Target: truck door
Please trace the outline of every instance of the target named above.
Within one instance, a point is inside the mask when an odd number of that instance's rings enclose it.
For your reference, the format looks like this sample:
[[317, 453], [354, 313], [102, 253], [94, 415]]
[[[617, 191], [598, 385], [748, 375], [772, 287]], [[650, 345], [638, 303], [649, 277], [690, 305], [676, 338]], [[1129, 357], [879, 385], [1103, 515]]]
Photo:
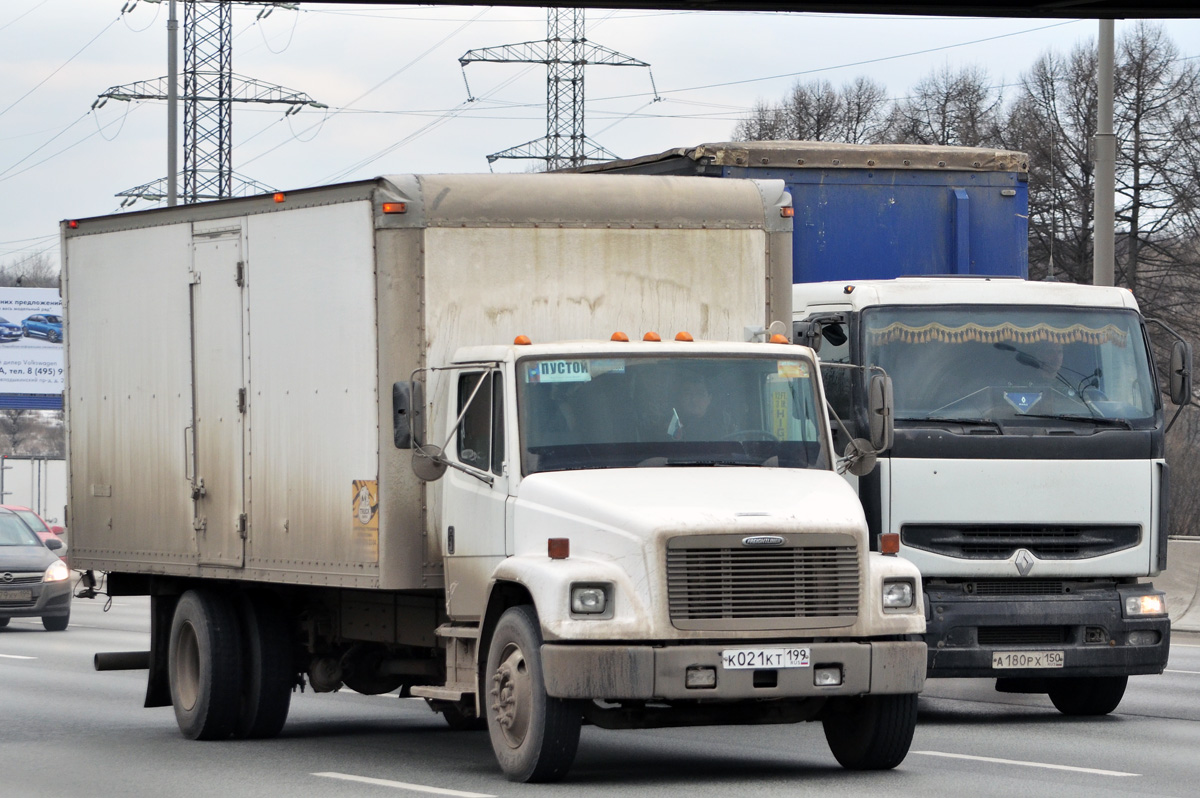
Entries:
[[191, 434], [194, 441], [192, 481], [195, 538], [200, 564], [243, 567], [246, 524], [243, 470], [243, 418], [247, 399], [243, 352], [243, 287], [242, 230], [223, 221], [222, 229], [193, 233], [193, 255], [191, 295], [193, 414]]
[[474, 618], [482, 615], [489, 576], [498, 563], [504, 559], [509, 497], [509, 482], [505, 465], [504, 382], [501, 372], [496, 370], [474, 370], [458, 374], [455, 391], [455, 418], [462, 414], [462, 420], [446, 454], [466, 470], [450, 469], [445, 474], [443, 548], [445, 553], [447, 594], [450, 614], [458, 618]]

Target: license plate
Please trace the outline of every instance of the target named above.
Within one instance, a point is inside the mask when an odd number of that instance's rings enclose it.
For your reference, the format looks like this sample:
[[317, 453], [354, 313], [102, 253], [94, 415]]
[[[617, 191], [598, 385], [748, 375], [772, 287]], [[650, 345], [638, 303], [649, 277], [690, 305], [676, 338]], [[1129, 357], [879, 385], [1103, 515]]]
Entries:
[[992, 667], [996, 669], [1019, 668], [1064, 668], [1064, 651], [1006, 651], [1006, 652], [992, 652]]
[[805, 668], [810, 666], [810, 650], [806, 648], [749, 648], [724, 650], [721, 654], [723, 669], [768, 669]]
[[0, 590], [0, 602], [26, 602], [32, 600], [32, 591], [28, 589], [24, 590]]

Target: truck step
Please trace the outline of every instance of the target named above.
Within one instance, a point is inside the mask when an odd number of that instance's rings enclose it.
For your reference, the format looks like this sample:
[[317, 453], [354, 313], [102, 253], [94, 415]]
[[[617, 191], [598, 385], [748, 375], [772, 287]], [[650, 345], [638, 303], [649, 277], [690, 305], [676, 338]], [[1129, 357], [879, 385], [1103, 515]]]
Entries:
[[411, 696], [454, 702], [461, 701], [474, 695], [474, 690], [471, 685], [458, 683], [444, 686], [425, 685], [413, 686], [410, 690]]

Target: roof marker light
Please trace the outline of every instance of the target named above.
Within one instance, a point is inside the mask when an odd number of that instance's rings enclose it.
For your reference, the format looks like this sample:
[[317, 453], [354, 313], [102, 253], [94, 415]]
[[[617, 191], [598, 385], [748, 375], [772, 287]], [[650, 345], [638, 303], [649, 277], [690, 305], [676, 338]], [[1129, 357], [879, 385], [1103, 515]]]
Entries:
[[781, 334], [777, 333], [772, 335], [769, 341], [770, 343], [781, 344], [789, 344], [790, 342], [788, 338]]
[[382, 212], [385, 214], [402, 214], [407, 212], [407, 203], [403, 202], [384, 202], [382, 205]]
[[651, 331], [645, 333], [643, 337], [643, 341], [652, 342], [660, 342], [661, 338], [658, 333]]
[[70, 229], [77, 229], [79, 225], [78, 220], [69, 220], [67, 224]]
[[514, 340], [514, 345], [531, 345], [531, 340], [528, 336], [524, 335], [517, 335]]
[[273, 199], [275, 203], [282, 203], [286, 200], [286, 195], [282, 192], [277, 192], [273, 194]]
[[692, 335], [686, 331], [681, 331], [675, 335], [675, 340], [678, 341], [691, 342], [694, 340]]
[[624, 332], [616, 331], [611, 336], [610, 340], [616, 342], [628, 342], [629, 340], [628, 336]]

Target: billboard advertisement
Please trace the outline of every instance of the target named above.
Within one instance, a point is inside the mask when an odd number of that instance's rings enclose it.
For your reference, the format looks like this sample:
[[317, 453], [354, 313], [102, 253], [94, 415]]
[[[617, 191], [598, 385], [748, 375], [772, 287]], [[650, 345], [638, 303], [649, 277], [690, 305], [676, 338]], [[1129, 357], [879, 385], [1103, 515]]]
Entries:
[[2, 287], [0, 291], [0, 394], [61, 394], [64, 387], [64, 372], [62, 299], [57, 288], [14, 288]]

